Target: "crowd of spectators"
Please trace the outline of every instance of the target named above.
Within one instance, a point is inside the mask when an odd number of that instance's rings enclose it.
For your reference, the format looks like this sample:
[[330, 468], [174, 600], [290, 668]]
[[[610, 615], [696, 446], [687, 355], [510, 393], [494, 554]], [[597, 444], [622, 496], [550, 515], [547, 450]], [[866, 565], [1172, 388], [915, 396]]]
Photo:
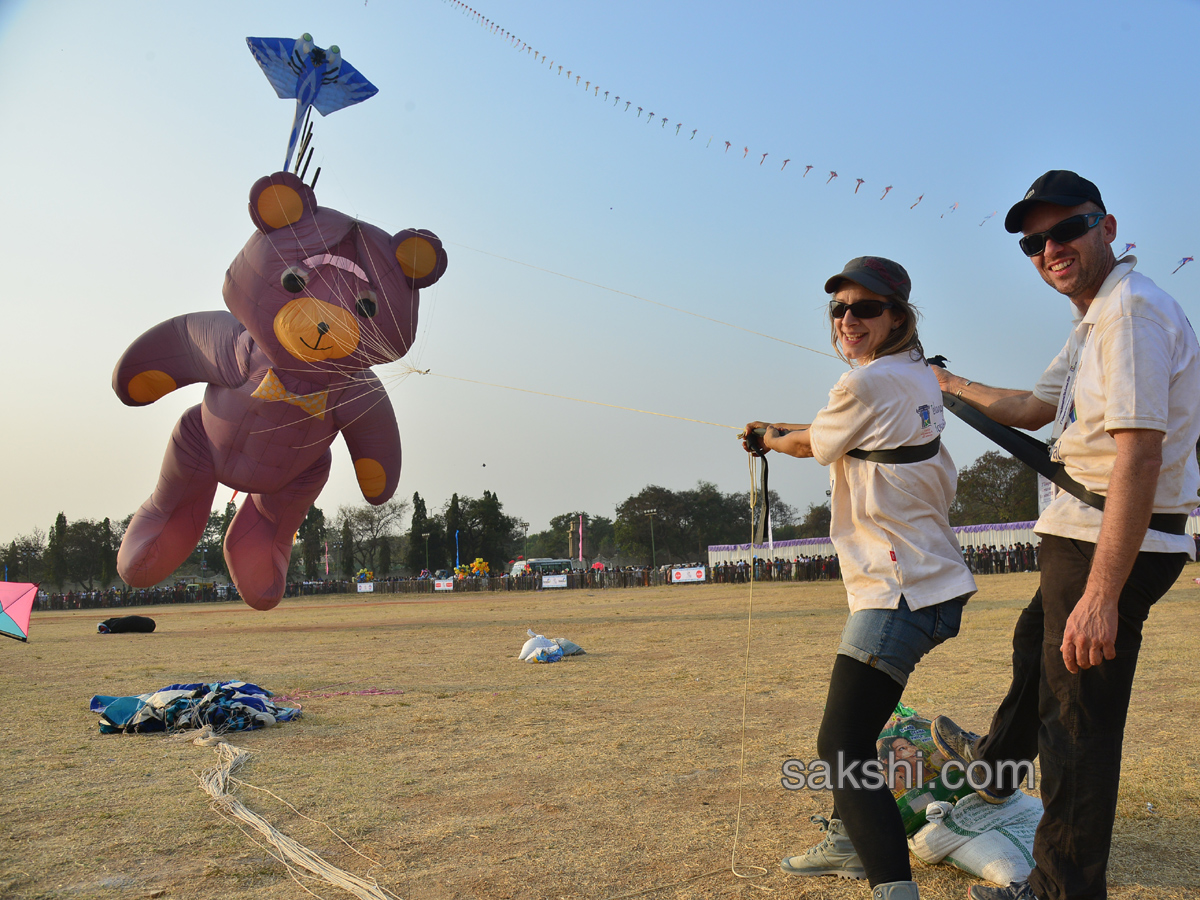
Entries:
[[[756, 557], [754, 561], [754, 581], [808, 581], [839, 580], [841, 575], [838, 557], [834, 555], [822, 556], [797, 556], [791, 559], [777, 557], [771, 560]], [[746, 560], [735, 562], [728, 561], [716, 564], [709, 569], [709, 579], [716, 583], [728, 584], [749, 582], [752, 569]]]
[[[240, 596], [232, 584], [180, 584], [143, 589], [123, 587], [53, 593], [40, 589], [34, 607], [35, 611], [130, 607], [177, 603], [198, 603], [240, 600]], [[681, 566], [604, 566], [566, 571], [566, 589], [650, 587], [673, 583], [671, 571]], [[841, 574], [837, 555], [754, 559], [754, 581], [807, 582], [840, 580]], [[1008, 545], [966, 546], [962, 555], [973, 573], [981, 575], [1038, 571], [1038, 547], [1028, 542]], [[474, 575], [453, 577], [454, 592], [527, 591], [543, 589], [541, 574], [512, 575], [506, 573], [498, 575]], [[371, 592], [379, 594], [434, 593], [437, 577], [424, 572], [419, 576], [382, 578], [371, 583]], [[737, 584], [750, 582], [750, 564], [744, 560], [707, 566], [700, 562], [684, 564], [683, 568], [704, 568], [706, 583]], [[284, 597], [326, 594], [351, 594], [359, 592], [359, 583], [347, 580], [289, 581]], [[1200, 559], [1200, 535], [1196, 535], [1197, 551]]]
[[181, 583], [171, 586], [160, 586], [144, 589], [110, 587], [103, 589], [70, 591], [54, 593], [39, 589], [33, 610], [68, 610], [90, 608], [108, 608], [142, 606], [177, 603], [201, 603], [241, 599], [233, 585], [190, 585]]
[[985, 545], [978, 548], [969, 545], [963, 552], [964, 559], [973, 574], [1000, 574], [1038, 571], [1038, 548], [1031, 543], [1017, 542], [1006, 546]]

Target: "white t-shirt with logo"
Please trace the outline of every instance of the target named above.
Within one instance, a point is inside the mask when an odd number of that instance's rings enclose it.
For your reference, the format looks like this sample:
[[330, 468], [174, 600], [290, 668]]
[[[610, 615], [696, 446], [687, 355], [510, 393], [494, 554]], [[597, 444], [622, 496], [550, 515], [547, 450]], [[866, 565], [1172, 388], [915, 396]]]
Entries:
[[941, 392], [936, 378], [924, 361], [899, 352], [847, 371], [830, 392], [828, 405], [818, 412], [811, 425], [811, 444], [815, 460], [831, 468], [831, 539], [837, 551], [851, 610], [897, 608], [902, 594], [910, 609], [919, 609], [972, 593], [977, 589], [948, 521], [948, 510], [956, 491], [957, 471], [944, 444], [933, 458], [913, 463], [883, 464], [846, 456], [849, 449], [882, 450], [929, 443], [945, 429]]
[[[1071, 477], [1093, 492], [1106, 496], [1116, 456], [1116, 443], [1109, 431], [1121, 429], [1145, 429], [1163, 432], [1162, 463], [1152, 508], [1155, 513], [1190, 513], [1197, 507], [1200, 472], [1196, 458], [1196, 444], [1200, 431], [1200, 345], [1180, 305], [1148, 278], [1133, 271], [1137, 259], [1128, 255], [1113, 269], [1083, 316], [1077, 311], [1070, 339], [1033, 389], [1034, 396], [1058, 409], [1052, 454]], [[1059, 493], [1036, 522], [1035, 531], [1095, 543], [1098, 539], [1103, 513], [1068, 494]], [[1140, 549], [1149, 552], [1186, 552], [1194, 559], [1196, 546], [1191, 536], [1148, 531]]]

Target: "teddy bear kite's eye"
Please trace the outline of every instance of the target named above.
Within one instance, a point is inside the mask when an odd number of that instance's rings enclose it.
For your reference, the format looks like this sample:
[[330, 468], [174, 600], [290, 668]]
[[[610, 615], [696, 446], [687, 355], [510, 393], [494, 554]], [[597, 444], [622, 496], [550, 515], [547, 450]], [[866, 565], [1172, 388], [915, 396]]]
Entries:
[[377, 303], [375, 293], [368, 291], [361, 296], [356, 300], [355, 309], [358, 315], [365, 318], [373, 318], [377, 312]]
[[291, 266], [284, 271], [281, 278], [282, 287], [287, 291], [294, 294], [302, 291], [306, 286], [308, 280], [309, 274], [307, 270], [298, 266]]

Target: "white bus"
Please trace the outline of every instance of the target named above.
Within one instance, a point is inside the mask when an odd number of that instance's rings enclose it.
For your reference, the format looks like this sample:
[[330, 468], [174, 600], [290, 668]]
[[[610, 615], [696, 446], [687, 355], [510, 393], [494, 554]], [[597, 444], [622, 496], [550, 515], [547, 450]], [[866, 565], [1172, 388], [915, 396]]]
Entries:
[[510, 575], [515, 576], [527, 574], [540, 574], [570, 572], [573, 566], [573, 560], [562, 558], [536, 558], [525, 560], [519, 560], [514, 562], [510, 571]]

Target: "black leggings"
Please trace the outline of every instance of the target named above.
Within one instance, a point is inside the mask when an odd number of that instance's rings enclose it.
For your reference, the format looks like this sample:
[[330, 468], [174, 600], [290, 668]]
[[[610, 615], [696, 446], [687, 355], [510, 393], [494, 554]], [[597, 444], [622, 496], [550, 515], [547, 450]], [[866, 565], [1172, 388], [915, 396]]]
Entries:
[[[900, 700], [904, 688], [888, 674], [839, 653], [835, 660], [817, 745], [819, 757], [828, 763], [836, 780], [838, 753], [842, 755], [844, 769], [852, 760], [860, 763], [853, 773], [861, 779], [861, 763], [878, 758], [876, 744], [878, 736]], [[840, 818], [857, 851], [871, 886], [912, 879], [909, 852], [902, 820], [894, 795], [884, 786], [873, 790], [848, 788], [842, 789], [835, 786], [833, 818]]]

